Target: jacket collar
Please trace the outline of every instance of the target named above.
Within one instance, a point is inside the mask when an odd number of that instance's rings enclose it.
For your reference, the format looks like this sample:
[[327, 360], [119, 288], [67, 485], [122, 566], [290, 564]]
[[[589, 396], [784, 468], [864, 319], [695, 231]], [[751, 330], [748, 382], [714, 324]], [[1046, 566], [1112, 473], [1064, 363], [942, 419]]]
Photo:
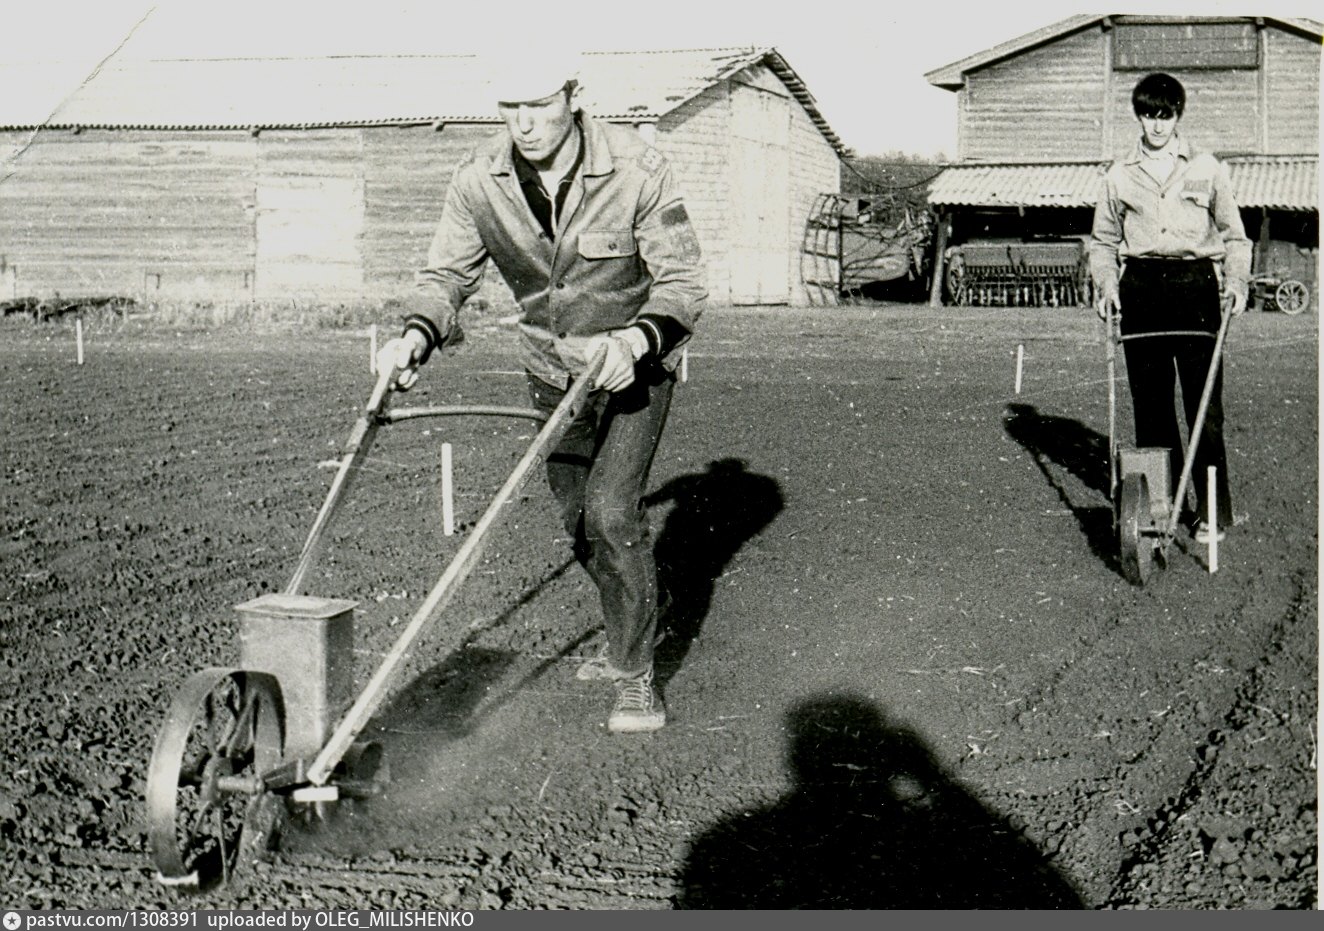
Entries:
[[[1181, 160], [1190, 161], [1194, 152], [1189, 142], [1179, 133], [1175, 133], [1176, 157]], [[1138, 137], [1129, 156], [1126, 160], [1126, 164], [1137, 164], [1147, 157], [1143, 150], [1143, 137]]]
[[[582, 141], [582, 171], [585, 176], [597, 176], [610, 174], [615, 170], [605, 131], [598, 121], [581, 112], [579, 119]], [[503, 129], [494, 140], [489, 159], [489, 172], [494, 175], [516, 174], [513, 156], [514, 142], [508, 130]]]

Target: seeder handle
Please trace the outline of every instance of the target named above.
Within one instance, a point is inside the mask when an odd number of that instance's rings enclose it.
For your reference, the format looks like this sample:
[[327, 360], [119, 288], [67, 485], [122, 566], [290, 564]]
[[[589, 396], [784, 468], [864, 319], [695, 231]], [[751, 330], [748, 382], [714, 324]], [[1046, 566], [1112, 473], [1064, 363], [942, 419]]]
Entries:
[[417, 611], [360, 695], [341, 721], [307, 771], [311, 785], [325, 785], [336, 767], [385, 697], [388, 680], [398, 666], [406, 659], [409, 650], [432, 616], [444, 608], [478, 561], [490, 530], [506, 512], [506, 506], [522, 489], [533, 469], [560, 440], [583, 408], [583, 403], [607, 356], [604, 349], [596, 354], [582, 375], [577, 378], [540, 430], [533, 442]]
[[1187, 450], [1165, 533], [1168, 540], [1174, 538], [1181, 514], [1181, 507], [1194, 465], [1195, 454], [1198, 448], [1208, 407], [1211, 401], [1213, 388], [1219, 370], [1224, 343], [1232, 316], [1230, 312], [1224, 311], [1209, 366], [1194, 423], [1191, 427]]
[[386, 402], [400, 372], [399, 367], [381, 372], [365, 409], [353, 427], [343, 456], [326, 498], [305, 541], [296, 570], [284, 590], [285, 595], [297, 595], [320, 550], [324, 533], [370, 448], [377, 430], [381, 424]]
[[1109, 496], [1110, 502], [1117, 502], [1118, 467], [1117, 458], [1116, 423], [1116, 347], [1113, 336], [1113, 326], [1114, 316], [1111, 302], [1106, 302], [1105, 307], [1105, 337], [1108, 390], [1108, 436]]

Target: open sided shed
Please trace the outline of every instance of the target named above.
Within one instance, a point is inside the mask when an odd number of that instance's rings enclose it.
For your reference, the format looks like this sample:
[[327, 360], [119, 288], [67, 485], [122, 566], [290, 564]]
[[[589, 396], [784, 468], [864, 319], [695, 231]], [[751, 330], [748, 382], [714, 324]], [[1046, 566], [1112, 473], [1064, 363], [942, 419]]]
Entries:
[[[451, 172], [461, 157], [500, 127], [494, 106], [480, 81], [481, 63], [471, 55], [112, 62], [48, 113], [33, 105], [49, 73], [28, 64], [5, 86], [26, 86], [29, 93], [0, 100], [0, 297], [94, 294], [147, 298], [372, 301], [390, 298], [412, 287], [412, 271], [422, 264]], [[846, 153], [803, 82], [775, 48], [593, 53], [585, 57], [582, 75], [588, 111], [608, 121], [629, 124], [671, 158], [704, 249], [712, 301], [719, 303], [807, 304], [799, 276], [799, 253], [806, 220], [817, 194], [839, 190], [839, 158]]]

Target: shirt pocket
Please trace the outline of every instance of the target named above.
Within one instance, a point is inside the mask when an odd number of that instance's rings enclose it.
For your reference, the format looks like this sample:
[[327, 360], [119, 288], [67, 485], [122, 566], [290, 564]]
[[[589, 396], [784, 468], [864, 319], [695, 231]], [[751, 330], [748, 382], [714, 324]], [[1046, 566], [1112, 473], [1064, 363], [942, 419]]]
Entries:
[[581, 257], [591, 260], [621, 258], [634, 255], [637, 251], [636, 241], [632, 230], [585, 230], [578, 235], [578, 251]]
[[1183, 183], [1179, 195], [1182, 202], [1207, 211], [1211, 206], [1212, 186], [1210, 181], [1201, 179], [1202, 180], [1188, 180]]

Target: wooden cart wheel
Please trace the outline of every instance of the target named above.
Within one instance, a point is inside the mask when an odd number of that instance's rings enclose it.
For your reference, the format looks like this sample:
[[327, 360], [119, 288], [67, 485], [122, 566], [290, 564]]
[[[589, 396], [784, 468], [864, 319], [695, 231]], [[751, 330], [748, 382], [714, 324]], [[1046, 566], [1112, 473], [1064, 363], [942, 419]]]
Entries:
[[171, 705], [153, 751], [148, 773], [146, 799], [149, 846], [161, 882], [200, 891], [228, 882], [234, 872], [266, 853], [279, 824], [283, 800], [264, 792], [261, 776], [280, 765], [283, 755], [283, 701], [277, 680], [269, 674], [211, 667], [191, 675]]
[[1153, 522], [1146, 477], [1142, 474], [1137, 473], [1123, 477], [1118, 509], [1118, 535], [1121, 567], [1125, 578], [1134, 585], [1143, 586], [1151, 574], [1155, 563], [1154, 540], [1145, 532], [1152, 527]]
[[1291, 315], [1301, 314], [1309, 306], [1310, 298], [1309, 292], [1304, 283], [1294, 279], [1287, 279], [1280, 283], [1275, 291], [1274, 297], [1275, 303], [1281, 312]]

